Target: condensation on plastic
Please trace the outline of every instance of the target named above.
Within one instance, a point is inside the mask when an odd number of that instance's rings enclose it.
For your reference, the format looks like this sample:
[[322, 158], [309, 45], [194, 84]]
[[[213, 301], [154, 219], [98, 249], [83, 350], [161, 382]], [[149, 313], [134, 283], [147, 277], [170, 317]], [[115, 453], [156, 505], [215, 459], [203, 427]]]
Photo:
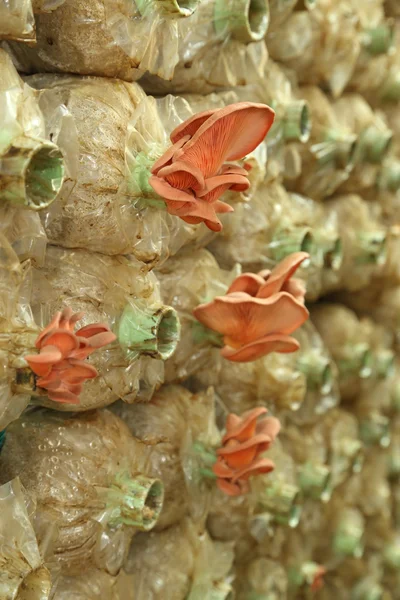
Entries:
[[19, 416], [29, 403], [30, 397], [29, 391], [15, 389], [13, 384], [17, 369], [27, 366], [23, 357], [27, 348], [32, 348], [39, 331], [33, 319], [30, 306], [30, 291], [32, 274], [29, 261], [21, 262], [6, 237], [0, 231], [0, 430], [4, 430], [7, 425]]
[[202, 385], [213, 385], [229, 411], [239, 414], [253, 408], [257, 405], [265, 405], [278, 416], [293, 411], [297, 411], [305, 399], [307, 387], [305, 375], [298, 370], [297, 365], [298, 353], [288, 354], [272, 353], [253, 362], [245, 363], [233, 363], [224, 359], [220, 359], [218, 372], [204, 366], [196, 375], [196, 381]]
[[[65, 417], [59, 413], [38, 409], [28, 413], [9, 426], [0, 458], [0, 482], [4, 483], [18, 475], [30, 496], [34, 497], [37, 504], [36, 515], [42, 522], [53, 521], [58, 529], [58, 536], [54, 543], [54, 553], [63, 575], [80, 575], [84, 569], [96, 568], [115, 576], [121, 568], [132, 538], [138, 529], [135, 520], [129, 519], [131, 500], [129, 494], [120, 483], [120, 478], [128, 483], [146, 474], [147, 446], [132, 437], [126, 425], [117, 417], [106, 410]], [[120, 520], [114, 518], [116, 510], [123, 512]]]
[[[79, 0], [66, 0], [51, 7], [51, 12], [42, 12], [43, 6], [36, 12], [36, 30], [37, 44], [30, 48], [18, 43], [7, 44], [22, 72], [62, 72], [118, 78], [129, 81], [135, 81], [147, 70], [163, 78], [172, 78], [175, 66], [179, 59], [179, 48], [182, 36], [178, 26], [179, 17], [186, 15], [170, 12], [164, 8], [169, 4], [172, 8], [178, 4], [172, 0], [168, 2], [144, 1], [136, 2], [109, 0], [105, 2], [98, 0], [91, 2], [90, 6]], [[184, 20], [193, 21], [194, 15]], [[195, 8], [196, 1], [189, 3]]]
[[200, 304], [211, 300], [218, 295], [223, 295], [227, 290], [232, 282], [239, 273], [238, 266], [229, 271], [222, 270], [211, 253], [204, 249], [195, 251], [187, 249], [168, 260], [156, 274], [160, 282], [161, 292], [163, 301], [177, 310], [181, 323], [181, 340], [173, 357], [165, 363], [165, 381], [170, 382], [180, 382], [203, 369], [219, 370], [222, 359], [218, 349], [212, 346], [206, 341], [196, 342], [194, 336], [194, 328], [197, 322], [192, 313], [193, 309]]
[[157, 392], [149, 403], [129, 406], [118, 403], [112, 409], [128, 426], [132, 434], [137, 438], [150, 444], [149, 462], [146, 466], [146, 472], [164, 482], [165, 494], [164, 507], [155, 529], [161, 530], [177, 523], [185, 514], [189, 514], [195, 523], [204, 523], [208, 511], [209, 497], [207, 482], [202, 481], [199, 471], [202, 461], [196, 455], [195, 444], [199, 443], [212, 450], [219, 441], [219, 434], [215, 427], [214, 396], [212, 389], [194, 395], [181, 386], [166, 386]]
[[31, 0], [2, 0], [0, 4], [0, 39], [6, 39], [24, 42], [32, 41], [36, 41], [35, 28], [35, 23], [33, 13]]
[[126, 571], [133, 576], [135, 597], [141, 600], [210, 600], [221, 597], [215, 593], [216, 588], [224, 584], [224, 580], [231, 567], [234, 558], [232, 545], [212, 541], [207, 533], [198, 528], [190, 519], [182, 519], [180, 523], [161, 532], [152, 532], [146, 535], [138, 534], [133, 541], [125, 566]]
[[[265, 43], [261, 40], [267, 21], [263, 15], [263, 10], [267, 14], [268, 3], [263, 0], [252, 2], [229, 0], [202, 0], [193, 16], [178, 23], [178, 35], [179, 39], [178, 54], [179, 59], [172, 77], [160, 78], [147, 74], [142, 78], [141, 83], [147, 92], [159, 94], [173, 93], [209, 93], [218, 89], [245, 85], [256, 81], [261, 77], [268, 56]], [[251, 35], [246, 39], [242, 38], [243, 30], [247, 20], [251, 32], [254, 27], [254, 38], [262, 41], [251, 41]]]
[[334, 111], [329, 99], [321, 90], [313, 86], [304, 86], [299, 88], [298, 95], [308, 103], [311, 116], [311, 132], [309, 142], [303, 145], [293, 144], [292, 148], [296, 151], [301, 167], [294, 171], [290, 168], [288, 175], [285, 179], [285, 185], [291, 190], [305, 194], [316, 200], [332, 195], [342, 182], [347, 180], [354, 164], [353, 157], [356, 140], [356, 134], [347, 123], [341, 123]]
[[30, 499], [23, 488], [18, 477], [0, 486], [0, 597], [9, 600], [46, 600], [50, 599], [51, 581], [50, 573], [44, 564], [40, 551], [34, 528], [31, 520], [33, 507]]
[[55, 145], [45, 140], [45, 128], [43, 116], [38, 105], [37, 93], [24, 83], [18, 74], [9, 56], [4, 50], [0, 49], [0, 70], [2, 74], [0, 85], [0, 175], [2, 182], [0, 193], [0, 203], [11, 203], [20, 207], [38, 210], [48, 205], [55, 199], [62, 184], [64, 172], [64, 166], [61, 153]]
[[[37, 325], [41, 331], [49, 323], [56, 312], [68, 307], [75, 312], [84, 311], [84, 317], [77, 325], [82, 326], [97, 322], [105, 322], [117, 334], [120, 320], [126, 307], [130, 307], [135, 313], [158, 310], [162, 305], [157, 279], [153, 273], [147, 273], [142, 264], [132, 258], [122, 257], [111, 257], [82, 250], [68, 250], [49, 245], [46, 255], [46, 262], [43, 268], [33, 270], [33, 284], [31, 306]], [[154, 390], [160, 386], [163, 380], [164, 364], [162, 360], [139, 354], [133, 350], [126, 349], [117, 341], [97, 350], [89, 359], [90, 364], [96, 367], [99, 373], [98, 377], [84, 383], [79, 405], [61, 404], [48, 399], [45, 390], [36, 389], [34, 402], [59, 410], [80, 411], [106, 406], [121, 398], [127, 403], [150, 399]]]
[[309, 252], [311, 261], [299, 270], [299, 276], [306, 281], [307, 297], [311, 300], [318, 298], [326, 286], [325, 279], [336, 278], [341, 259], [341, 242], [337, 216], [332, 212], [327, 212], [323, 205], [298, 194], [288, 193], [278, 181], [265, 182], [260, 185], [250, 203], [236, 205], [234, 213], [226, 220], [223, 216], [224, 229], [211, 243], [209, 247], [224, 268], [232, 267], [235, 263], [240, 262], [243, 270], [256, 272], [262, 269], [274, 267], [279, 261], [292, 252], [303, 251]]
[[44, 216], [45, 229], [50, 241], [65, 247], [77, 247], [108, 254], [132, 254], [151, 268], [189, 242], [200, 245], [207, 243], [211, 234], [203, 224], [195, 226], [186, 224], [180, 219], [167, 213], [164, 204], [147, 182], [152, 165], [170, 146], [169, 133], [175, 127], [194, 114], [190, 104], [182, 98], [170, 96], [159, 100], [146, 96], [137, 84], [95, 78], [87, 79], [53, 75], [39, 75], [28, 79], [32, 85], [40, 89], [40, 104], [46, 117], [47, 136], [56, 140], [65, 153], [68, 174], [59, 199]]
[[310, 11], [295, 11], [275, 30], [273, 29], [267, 37], [267, 44], [269, 52], [272, 58], [296, 71], [301, 83], [320, 85], [328, 88], [334, 97], [340, 96], [351, 77], [358, 59], [361, 48], [359, 17], [346, 0], [318, 0], [314, 9]]

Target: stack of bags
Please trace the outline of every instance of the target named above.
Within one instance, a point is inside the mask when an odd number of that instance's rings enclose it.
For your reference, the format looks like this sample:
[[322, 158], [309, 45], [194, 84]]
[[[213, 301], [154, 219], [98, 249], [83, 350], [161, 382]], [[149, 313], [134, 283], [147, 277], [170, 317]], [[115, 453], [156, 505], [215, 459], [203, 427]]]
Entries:
[[400, 600], [400, 171], [400, 11], [395, 0], [113, 0], [0, 0], [0, 600], [308, 600]]

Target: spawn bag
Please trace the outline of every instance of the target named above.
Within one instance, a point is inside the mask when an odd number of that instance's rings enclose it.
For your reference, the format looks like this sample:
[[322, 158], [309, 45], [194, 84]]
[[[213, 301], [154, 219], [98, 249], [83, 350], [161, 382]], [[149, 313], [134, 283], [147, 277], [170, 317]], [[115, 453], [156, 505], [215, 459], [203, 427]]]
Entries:
[[235, 541], [236, 559], [238, 563], [243, 563], [248, 560], [250, 552], [277, 558], [281, 554], [283, 544], [287, 535], [287, 526], [296, 527], [299, 522], [301, 511], [299, 488], [297, 484], [296, 465], [279, 440], [275, 440], [273, 446], [269, 448], [266, 456], [272, 460], [275, 466], [274, 470], [264, 475], [259, 475], [251, 480], [251, 493], [243, 496], [227, 496], [219, 489], [215, 488], [212, 499], [208, 521], [208, 528], [213, 538], [222, 541]]
[[0, 210], [0, 235], [6, 240], [21, 262], [31, 259], [33, 263], [38, 266], [42, 266], [44, 262], [47, 242], [47, 238], [38, 213], [28, 210], [22, 210], [6, 203]]
[[[376, 105], [382, 101], [394, 100], [398, 93], [396, 89], [396, 67], [399, 63], [399, 54], [396, 42], [398, 35], [398, 28], [391, 18], [385, 18], [381, 7], [375, 7], [375, 14], [371, 15], [364, 15], [362, 25], [364, 29], [362, 37], [362, 49], [352, 78], [349, 83], [348, 88], [362, 94], [372, 105]], [[359, 6], [361, 11], [370, 9], [374, 10], [370, 3]]]
[[341, 123], [328, 98], [320, 89], [314, 86], [302, 86], [298, 92], [299, 97], [308, 103], [311, 116], [311, 131], [309, 141], [303, 146], [297, 145], [295, 149], [299, 155], [301, 163], [301, 168], [297, 176], [293, 169], [289, 170], [289, 177], [286, 177], [285, 183], [289, 190], [302, 193], [316, 200], [320, 200], [333, 194], [343, 181], [347, 180], [354, 164], [354, 156], [356, 140], [355, 132], [346, 124]]
[[165, 364], [166, 370], [165, 381], [170, 382], [177, 382], [185, 379], [211, 364], [217, 371], [221, 360], [218, 349], [205, 340], [197, 339], [198, 323], [192, 313], [194, 308], [200, 304], [225, 293], [231, 283], [239, 273], [237, 268], [229, 272], [221, 269], [212, 254], [206, 250], [202, 249], [195, 252], [187, 250], [168, 260], [156, 274], [160, 282], [161, 294], [164, 301], [170, 303], [178, 313], [181, 324], [181, 338], [177, 350], [172, 358]]
[[4, 235], [0, 234], [0, 375], [0, 432], [11, 422], [18, 417], [30, 402], [31, 393], [30, 389], [19, 389], [15, 379], [17, 371], [26, 367], [24, 356], [27, 348], [32, 348], [39, 331], [33, 319], [30, 306], [30, 295], [32, 274], [29, 261], [21, 262]]
[[310, 254], [310, 259], [305, 266], [301, 266], [301, 278], [307, 281], [307, 298], [313, 300], [319, 297], [325, 286], [325, 280], [336, 279], [336, 274], [342, 262], [342, 245], [339, 232], [337, 216], [332, 212], [328, 214], [323, 205], [298, 194], [288, 193], [278, 181], [260, 184], [250, 203], [237, 204], [234, 213], [224, 220], [225, 226], [220, 235], [208, 246], [223, 267], [232, 267], [235, 263], [240, 262], [244, 271], [256, 271], [273, 266], [292, 252], [305, 251]]
[[33, 506], [24, 490], [18, 477], [4, 484], [0, 488], [0, 598], [15, 600], [49, 600], [52, 586], [50, 572], [46, 567], [38, 545], [35, 531], [31, 519]]
[[357, 312], [360, 316], [368, 316], [392, 331], [394, 335], [394, 341], [397, 347], [400, 341], [400, 317], [398, 309], [400, 298], [400, 288], [397, 284], [395, 287], [382, 287], [381, 282], [378, 280], [366, 290], [361, 290], [357, 292], [340, 293], [340, 298], [351, 308]]
[[268, 49], [272, 58], [294, 70], [302, 83], [321, 85], [329, 90], [334, 97], [339, 97], [352, 76], [360, 51], [361, 45], [358, 18], [355, 10], [351, 8], [346, 0], [320, 0], [312, 11], [296, 11], [278, 28], [269, 34], [267, 40]]
[[[112, 257], [80, 250], [67, 250], [49, 245], [44, 268], [33, 270], [33, 290], [31, 304], [35, 320], [41, 330], [49, 324], [55, 313], [68, 307], [74, 312], [83, 312], [84, 316], [79, 325], [104, 322], [113, 330], [118, 338], [114, 343], [96, 351], [89, 362], [98, 369], [99, 376], [85, 383], [77, 405], [55, 402], [46, 397], [46, 389], [36, 388], [34, 402], [61, 410], [86, 410], [108, 405], [121, 398], [128, 402], [134, 402], [137, 395], [142, 399], [148, 399], [163, 380], [163, 361], [175, 351], [179, 338], [179, 322], [175, 311], [161, 302], [158, 283], [153, 273], [147, 273], [142, 264], [126, 257]], [[31, 349], [26, 355], [33, 354]]]
[[296, 369], [306, 377], [306, 391], [303, 401], [297, 410], [288, 412], [287, 416], [289, 420], [294, 422], [299, 426], [314, 423], [326, 414], [331, 412], [334, 407], [338, 405], [340, 400], [338, 382], [338, 371], [328, 349], [313, 323], [309, 320], [294, 334], [300, 345], [300, 350], [295, 354], [296, 360]]
[[351, 129], [357, 136], [357, 143], [354, 154], [355, 167], [347, 180], [342, 183], [340, 190], [355, 193], [362, 193], [362, 190], [370, 187], [376, 183], [379, 168], [391, 145], [394, 133], [388, 128], [383, 113], [375, 113], [360, 94], [346, 94], [333, 104], [333, 109], [340, 124]]
[[37, 515], [44, 521], [52, 519], [60, 531], [54, 547], [54, 553], [64, 574], [79, 575], [84, 568], [95, 567], [114, 575], [120, 570], [133, 535], [138, 530], [149, 530], [155, 525], [162, 507], [163, 491], [162, 482], [145, 476], [146, 446], [131, 436], [127, 428], [119, 418], [107, 411], [66, 417], [43, 408], [29, 413], [8, 427], [4, 446], [0, 455], [0, 478], [2, 483], [18, 474], [24, 486], [37, 503]]
[[40, 89], [40, 103], [46, 117], [47, 133], [57, 139], [65, 154], [70, 175], [53, 210], [47, 212], [44, 218], [46, 232], [51, 242], [66, 247], [78, 247], [109, 254], [131, 254], [151, 267], [188, 242], [206, 243], [209, 232], [203, 225], [193, 226], [166, 212], [165, 204], [148, 183], [151, 167], [171, 145], [169, 134], [175, 127], [194, 114], [190, 106], [183, 98], [171, 97], [157, 100], [146, 96], [138, 85], [118, 81], [94, 78], [85, 79], [51, 75], [30, 77], [30, 82]]
[[231, 587], [223, 581], [232, 564], [233, 554], [231, 545], [213, 542], [206, 532], [199, 531], [190, 519], [183, 519], [180, 523], [161, 532], [152, 532], [148, 535], [138, 534], [133, 541], [125, 567], [126, 571], [134, 578], [135, 599], [145, 600], [226, 600], [230, 599]]
[[268, 24], [268, 2], [264, 0], [238, 2], [234, 0], [203, 0], [191, 19], [181, 20], [178, 25], [179, 35], [182, 41], [179, 47], [179, 60], [172, 77], [161, 78], [145, 75], [141, 82], [146, 91], [157, 94], [176, 93], [208, 93], [218, 89], [238, 86], [257, 81], [262, 75], [262, 70], [268, 58], [266, 47], [263, 40]]
[[266, 138], [267, 160], [266, 168], [267, 172], [266, 176], [268, 181], [273, 180], [285, 173], [289, 177], [291, 172], [289, 160], [285, 151], [286, 145], [296, 140], [302, 144], [308, 141], [311, 128], [311, 117], [308, 104], [305, 100], [297, 97], [294, 87], [289, 77], [277, 63], [269, 59], [264, 68], [262, 76], [255, 83], [235, 88], [234, 91], [239, 100], [266, 103], [274, 109], [275, 113], [274, 123]]
[[323, 280], [323, 287], [324, 293], [337, 289], [342, 289], [350, 291], [356, 291], [368, 286], [374, 278], [384, 275], [388, 261], [389, 246], [388, 241], [388, 230], [376, 215], [374, 204], [364, 201], [360, 196], [353, 194], [337, 196], [325, 204], [325, 213], [328, 217], [334, 213], [339, 226], [339, 233], [343, 246], [343, 259], [339, 269]]
[[56, 198], [64, 179], [64, 164], [61, 152], [54, 144], [45, 140], [45, 129], [43, 116], [39, 108], [37, 95], [27, 84], [22, 81], [13, 65], [10, 57], [5, 51], [0, 49], [0, 71], [2, 75], [0, 86], [0, 129], [2, 133], [0, 144], [0, 176], [3, 182], [0, 194], [0, 201], [37, 211], [50, 205]]
[[271, 409], [275, 415], [279, 416], [288, 412], [297, 411], [305, 399], [307, 391], [307, 380], [305, 374], [298, 369], [297, 364], [299, 357], [299, 351], [291, 354], [272, 353], [255, 361], [246, 363], [238, 363], [220, 359], [218, 369], [211, 369], [206, 366], [199, 370], [195, 375], [196, 383], [199, 387], [206, 385], [213, 385], [218, 395], [230, 411], [239, 414], [259, 405], [264, 405]]
[[50, 9], [42, 1], [34, 3], [37, 44], [33, 47], [25, 49], [23, 44], [11, 43], [7, 46], [13, 54], [20, 70], [27, 73], [38, 72], [61, 72], [122, 78], [127, 81], [133, 81], [139, 78], [146, 70], [168, 79], [172, 78], [175, 66], [179, 60], [178, 49], [182, 38], [177, 24], [181, 18], [190, 17], [195, 10], [199, 0], [189, 0], [185, 2], [178, 0], [138, 0], [133, 2], [110, 0], [103, 2], [92, 2], [90, 7], [78, 0], [68, 0], [58, 3]]
[[36, 40], [34, 19], [31, 0], [13, 0], [11, 3], [6, 0], [2, 0], [0, 4], [0, 39], [6, 39], [24, 42], [32, 41]]
[[239, 576], [235, 579], [235, 588], [237, 600], [248, 600], [250, 594], [256, 594], [262, 598], [264, 595], [271, 600], [277, 600], [286, 597], [288, 584], [285, 568], [277, 562], [261, 557], [249, 561], [247, 564], [239, 566], [238, 571]]
[[[370, 319], [364, 318], [358, 319], [355, 313], [343, 305], [337, 304], [321, 304], [312, 308], [311, 313], [312, 320], [329, 350], [339, 370], [339, 383], [341, 395], [344, 400], [350, 400], [369, 387], [382, 376], [388, 376], [388, 371], [386, 362], [387, 352], [391, 343], [391, 337], [385, 339], [382, 335], [378, 336], [381, 348], [377, 348], [374, 333], [374, 324]], [[381, 360], [379, 354], [383, 360], [383, 373], [379, 365]]]
[[214, 424], [214, 396], [212, 390], [194, 395], [181, 386], [167, 386], [158, 391], [149, 403], [129, 407], [118, 402], [112, 409], [128, 426], [133, 435], [145, 443], [149, 443], [150, 451], [147, 471], [164, 483], [165, 496], [164, 507], [156, 528], [162, 530], [177, 522], [188, 512], [194, 521], [204, 521], [207, 515], [208, 503], [208, 495], [207, 487], [201, 484], [201, 477], [196, 466], [196, 450], [201, 451], [198, 444], [211, 447], [219, 442], [219, 436]]
[[135, 600], [133, 586], [133, 579], [123, 571], [114, 576], [97, 569], [85, 570], [83, 574], [74, 576], [62, 575], [58, 579], [56, 590], [52, 600], [84, 600]]

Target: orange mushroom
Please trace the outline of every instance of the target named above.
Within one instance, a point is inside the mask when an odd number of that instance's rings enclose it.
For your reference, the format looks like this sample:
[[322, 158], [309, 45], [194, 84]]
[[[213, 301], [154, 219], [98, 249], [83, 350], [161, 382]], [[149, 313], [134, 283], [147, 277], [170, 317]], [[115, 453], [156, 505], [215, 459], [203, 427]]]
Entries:
[[114, 341], [116, 337], [106, 324], [100, 323], [91, 324], [78, 330], [74, 333], [74, 326], [83, 317], [83, 313], [74, 314], [70, 308], [66, 308], [61, 312], [57, 312], [50, 323], [37, 338], [35, 345], [40, 351], [38, 354], [28, 355], [25, 359], [34, 373], [39, 377], [36, 382], [37, 386], [46, 389], [49, 399], [58, 402], [65, 403], [78, 404], [84, 381], [95, 377], [99, 374], [96, 369], [84, 360], [97, 349], [102, 347]]
[[224, 296], [217, 297], [209, 303], [197, 306], [193, 312], [197, 320], [207, 327], [223, 335], [224, 346], [221, 351], [222, 356], [232, 361], [247, 362], [255, 360], [271, 352], [279, 352], [288, 353], [296, 351], [299, 347], [298, 341], [289, 335], [308, 319], [309, 314], [304, 305], [305, 288], [301, 281], [290, 278], [300, 265], [309, 255], [303, 251], [288, 256], [272, 271], [263, 271], [258, 274], [245, 273], [236, 278]]
[[227, 190], [244, 191], [249, 188], [248, 171], [244, 168], [228, 162], [243, 158], [257, 147], [264, 139], [274, 120], [274, 111], [266, 105], [247, 102], [230, 104], [222, 109], [211, 110], [196, 114], [176, 128], [171, 134], [170, 138], [173, 144], [153, 166], [149, 182], [153, 189], [165, 200], [168, 212], [179, 217], [188, 223], [197, 224], [203, 222], [213, 231], [221, 231], [222, 225], [216, 213], [232, 212], [232, 207], [218, 199]]

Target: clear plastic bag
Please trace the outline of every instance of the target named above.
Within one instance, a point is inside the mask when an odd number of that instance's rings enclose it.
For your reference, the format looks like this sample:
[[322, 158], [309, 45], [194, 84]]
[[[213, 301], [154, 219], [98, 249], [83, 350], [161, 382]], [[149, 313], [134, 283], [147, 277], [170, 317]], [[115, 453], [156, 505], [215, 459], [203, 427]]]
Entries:
[[299, 88], [298, 95], [308, 104], [311, 116], [311, 131], [309, 141], [302, 146], [298, 144], [292, 144], [287, 153], [287, 161], [295, 160], [288, 155], [289, 150], [297, 153], [301, 166], [297, 171], [293, 168], [289, 170], [288, 176], [285, 177], [285, 184], [288, 189], [299, 192], [316, 200], [321, 200], [333, 194], [343, 182], [347, 180], [354, 166], [356, 144], [357, 138], [356, 133], [348, 123], [342, 123], [335, 113], [334, 108], [329, 99], [320, 89], [314, 86], [304, 86]]
[[337, 196], [324, 204], [325, 213], [328, 217], [335, 214], [335, 218], [339, 224], [339, 233], [343, 246], [343, 259], [339, 269], [324, 280], [323, 287], [325, 293], [336, 289], [352, 292], [365, 288], [372, 283], [373, 279], [384, 275], [390, 253], [390, 236], [387, 228], [376, 213], [374, 205], [363, 200], [360, 196], [353, 194]]
[[348, 94], [343, 96], [332, 105], [340, 126], [350, 128], [357, 136], [357, 142], [354, 153], [354, 161], [355, 167], [350, 174], [348, 179], [341, 184], [340, 191], [362, 194], [364, 190], [375, 185], [382, 162], [389, 150], [393, 139], [393, 133], [387, 125], [384, 114], [373, 110], [360, 94]]
[[194, 114], [189, 103], [182, 98], [170, 96], [158, 100], [146, 96], [138, 85], [96, 78], [86, 79], [52, 75], [39, 75], [28, 80], [40, 90], [40, 103], [46, 118], [47, 135], [57, 140], [66, 157], [68, 175], [59, 199], [44, 216], [45, 229], [51, 243], [69, 247], [78, 247], [109, 254], [132, 254], [151, 268], [187, 243], [203, 245], [210, 239], [210, 231], [203, 225], [189, 225], [177, 217], [168, 214], [164, 203], [148, 183], [151, 167], [171, 145], [169, 134], [175, 127]]
[[10, 2], [7, 0], [2, 0], [0, 4], [0, 39], [6, 39], [24, 42], [32, 41], [36, 41], [34, 17], [31, 0], [13, 0]]
[[133, 579], [123, 571], [114, 576], [97, 569], [85, 570], [84, 574], [73, 576], [60, 576], [58, 582], [53, 600], [84, 600], [135, 600], [134, 593]]
[[209, 487], [201, 475], [202, 450], [206, 452], [219, 442], [219, 434], [215, 426], [214, 403], [214, 395], [212, 389], [194, 395], [181, 386], [167, 386], [158, 391], [150, 402], [129, 407], [120, 403], [115, 405], [112, 410], [125, 422], [135, 437], [151, 444], [147, 471], [164, 482], [165, 496], [164, 507], [156, 527], [159, 531], [177, 523], [185, 514], [189, 514], [195, 523], [205, 523], [209, 506]]
[[9, 56], [4, 50], [0, 49], [0, 70], [2, 74], [0, 85], [0, 129], [2, 133], [0, 144], [0, 175], [2, 179], [0, 198], [1, 203], [10, 204], [20, 208], [26, 208], [37, 211], [50, 205], [56, 198], [64, 180], [64, 163], [62, 154], [55, 144], [45, 139], [45, 129], [43, 116], [38, 105], [37, 94], [20, 78]]
[[37, 45], [31, 48], [25, 48], [22, 44], [12, 43], [9, 46], [21, 70], [25, 72], [61, 72], [108, 77], [115, 77], [130, 81], [136, 80], [147, 70], [167, 79], [171, 78], [179, 58], [178, 51], [181, 40], [178, 22], [181, 18], [189, 17], [189, 21], [194, 20], [190, 16], [196, 9], [198, 0], [183, 2], [177, 0], [149, 1], [139, 0], [135, 2], [108, 0], [104, 2], [92, 2], [90, 7], [78, 0], [67, 0], [48, 5], [44, 2], [37, 2], [34, 6], [37, 34]]
[[255, 558], [244, 565], [238, 567], [238, 576], [235, 582], [238, 600], [247, 600], [250, 593], [261, 595], [267, 594], [267, 597], [273, 600], [278, 600], [286, 596], [287, 592], [287, 578], [284, 566], [276, 562], [263, 557]]
[[172, 76], [161, 78], [145, 75], [141, 82], [148, 93], [165, 94], [169, 92], [180, 93], [209, 93], [218, 89], [244, 85], [258, 80], [262, 75], [262, 71], [268, 56], [263, 38], [267, 29], [269, 16], [268, 3], [264, 0], [203, 0], [191, 19], [181, 20], [178, 25], [179, 48], [178, 49], [179, 61]]
[[282, 62], [297, 73], [301, 83], [320, 85], [328, 89], [334, 97], [340, 96], [352, 76], [361, 48], [361, 41], [359, 33], [359, 18], [354, 8], [350, 6], [347, 0], [319, 0], [314, 9], [310, 11], [302, 10], [293, 12], [278, 28], [271, 31], [267, 38], [268, 49], [273, 59]]
[[117, 341], [95, 351], [88, 361], [98, 370], [99, 376], [84, 383], [79, 405], [61, 404], [46, 397], [46, 389], [36, 388], [34, 402], [61, 410], [86, 410], [108, 405], [120, 398], [127, 402], [150, 399], [154, 390], [162, 384], [164, 372], [164, 360], [174, 352], [178, 344], [180, 327], [178, 317], [172, 308], [162, 303], [157, 279], [153, 273], [146, 273], [142, 264], [132, 258], [122, 257], [111, 257], [82, 250], [70, 250], [49, 246], [44, 267], [33, 271], [33, 284], [31, 306], [38, 327], [42, 330], [51, 320], [56, 312], [68, 307], [75, 313], [82, 311], [85, 315], [79, 323], [79, 327], [95, 323], [106, 323], [117, 336]]
[[343, 251], [337, 216], [333, 211], [326, 211], [324, 205], [318, 203], [309, 198], [293, 193], [288, 193], [278, 181], [260, 184], [250, 203], [235, 205], [235, 212], [228, 219], [224, 220], [224, 230], [208, 245], [223, 267], [231, 267], [237, 262], [241, 263], [243, 270], [256, 272], [265, 268], [270, 268], [292, 252], [305, 251], [310, 254], [310, 260], [300, 269], [301, 277], [307, 284], [307, 299], [314, 300], [319, 297], [330, 280], [336, 280], [343, 258]]
[[64, 417], [57, 413], [39, 409], [25, 414], [22, 418], [9, 426], [0, 456], [0, 475], [2, 484], [18, 474], [29, 495], [35, 498], [37, 505], [36, 516], [43, 522], [54, 522], [59, 533], [54, 543], [54, 553], [63, 575], [81, 575], [84, 569], [97, 568], [115, 576], [122, 567], [132, 537], [138, 530], [149, 531], [155, 524], [161, 511], [163, 500], [163, 487], [160, 481], [146, 476], [147, 446], [131, 436], [128, 429], [119, 418], [107, 411], [92, 412], [84, 415]]
[[15, 479], [3, 484], [0, 488], [0, 597], [12, 600], [23, 600], [28, 598], [32, 600], [49, 600], [52, 586], [50, 573], [45, 564], [38, 543], [32, 521], [35, 511], [34, 506], [17, 476]]
[[193, 309], [201, 303], [211, 300], [215, 296], [224, 294], [234, 279], [239, 273], [237, 269], [230, 271], [225, 271], [221, 269], [212, 254], [203, 249], [195, 252], [187, 250], [168, 260], [162, 268], [156, 272], [160, 284], [163, 301], [169, 304], [178, 312], [181, 325], [181, 339], [176, 352], [172, 358], [166, 362], [166, 382], [177, 382], [185, 379], [193, 375], [203, 368], [209, 368], [210, 364], [217, 372], [221, 361], [218, 349], [196, 335], [198, 323], [192, 313]]
[[393, 367], [394, 355], [391, 349], [392, 343], [392, 336], [374, 323], [371, 319], [365, 317], [358, 319], [355, 313], [343, 305], [338, 304], [323, 304], [314, 306], [311, 311], [311, 318], [338, 367], [339, 373], [339, 383], [342, 400], [350, 400], [362, 393], [366, 393], [377, 380], [384, 379], [389, 376]]
[[135, 597], [145, 600], [211, 600], [215, 598], [227, 600], [231, 591], [230, 586], [224, 581], [233, 561], [233, 551], [231, 545], [211, 541], [207, 533], [199, 529], [188, 519], [183, 519], [180, 523], [161, 532], [153, 532], [145, 536], [141, 534], [137, 535], [132, 544], [125, 568], [134, 578]]
[[18, 257], [4, 235], [0, 234], [1, 259], [0, 264], [0, 377], [0, 431], [4, 429], [10, 422], [19, 417], [30, 401], [30, 391], [18, 389], [15, 383], [15, 376], [18, 369], [23, 369], [26, 365], [24, 357], [27, 348], [32, 347], [39, 331], [33, 319], [30, 306], [31, 267], [28, 260], [21, 264]]

